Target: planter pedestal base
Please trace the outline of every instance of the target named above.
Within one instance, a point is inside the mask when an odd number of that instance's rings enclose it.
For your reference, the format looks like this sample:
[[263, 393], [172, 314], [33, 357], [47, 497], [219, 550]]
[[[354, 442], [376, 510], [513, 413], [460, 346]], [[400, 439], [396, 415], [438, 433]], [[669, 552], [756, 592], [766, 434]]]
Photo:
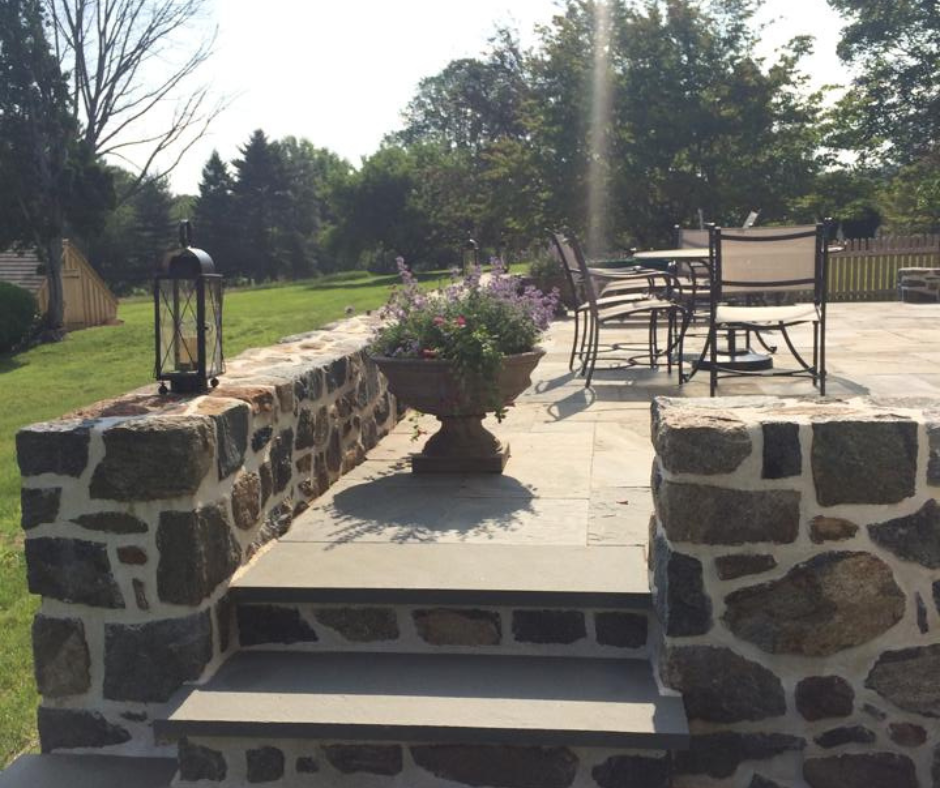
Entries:
[[510, 455], [508, 444], [504, 444], [483, 426], [483, 415], [463, 416], [438, 416], [442, 428], [428, 440], [420, 454], [413, 455], [411, 461], [413, 473], [502, 473]]

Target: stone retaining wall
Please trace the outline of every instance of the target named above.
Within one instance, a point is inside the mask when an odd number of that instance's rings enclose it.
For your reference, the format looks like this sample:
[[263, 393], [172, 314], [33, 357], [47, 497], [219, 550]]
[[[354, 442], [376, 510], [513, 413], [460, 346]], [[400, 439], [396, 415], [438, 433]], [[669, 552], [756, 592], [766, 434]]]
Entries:
[[36, 678], [43, 701], [38, 715], [42, 749], [108, 748], [140, 753], [154, 746], [149, 723], [181, 685], [205, 677], [237, 643], [233, 606], [225, 595], [231, 576], [269, 541], [285, 533], [309, 502], [355, 465], [397, 421], [397, 404], [363, 350], [372, 330], [370, 321], [356, 318], [320, 332], [289, 338], [277, 346], [248, 351], [232, 361], [220, 387], [204, 397], [156, 396], [156, 385], [56, 421], [24, 428], [17, 436], [17, 453], [23, 479], [22, 514], [30, 591], [44, 598], [33, 627]]
[[657, 610], [665, 633], [658, 665], [665, 684], [683, 693], [693, 735], [691, 750], [675, 754], [675, 788], [698, 786], [848, 788], [938, 788], [940, 784], [940, 498], [940, 402], [817, 402], [736, 398], [732, 400], [657, 400], [653, 413], [655, 519], [651, 536], [651, 563]]
[[448, 652], [646, 658], [649, 627], [647, 611], [518, 608], [402, 605], [396, 607], [296, 604], [236, 603], [240, 645], [244, 648], [341, 651], [346, 652], [358, 650], [409, 653], [435, 653]]

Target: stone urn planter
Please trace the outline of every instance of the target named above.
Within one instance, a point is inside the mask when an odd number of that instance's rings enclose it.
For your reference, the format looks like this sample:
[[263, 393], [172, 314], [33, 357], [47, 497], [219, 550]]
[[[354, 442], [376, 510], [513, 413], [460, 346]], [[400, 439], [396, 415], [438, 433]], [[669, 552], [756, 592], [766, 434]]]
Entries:
[[[502, 473], [510, 454], [509, 443], [503, 443], [481, 424], [487, 412], [494, 410], [493, 401], [508, 405], [531, 384], [530, 375], [546, 351], [538, 349], [530, 352], [507, 356], [496, 380], [492, 382], [479, 378], [458, 380], [449, 361], [439, 360], [405, 359], [372, 357], [388, 381], [388, 389], [406, 405], [436, 416], [442, 427], [424, 445], [422, 452], [412, 457], [412, 470], [416, 473]], [[497, 396], [493, 397], [494, 385]]]

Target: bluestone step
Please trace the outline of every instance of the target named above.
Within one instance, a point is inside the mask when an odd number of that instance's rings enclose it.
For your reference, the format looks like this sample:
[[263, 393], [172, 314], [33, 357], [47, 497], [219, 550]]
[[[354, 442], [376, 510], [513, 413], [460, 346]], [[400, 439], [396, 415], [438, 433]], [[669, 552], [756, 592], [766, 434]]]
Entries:
[[687, 746], [688, 730], [681, 698], [660, 696], [648, 662], [641, 660], [498, 656], [494, 655], [264, 652], [235, 653], [207, 684], [187, 689], [168, 719], [155, 721], [156, 734], [167, 737], [247, 737], [255, 740], [292, 738], [352, 741], [399, 741], [520, 744], [661, 749]]
[[86, 755], [44, 754], [21, 756], [0, 774], [0, 788], [169, 788], [177, 766], [176, 759], [121, 757], [116, 756]]
[[649, 608], [651, 599], [644, 550], [637, 546], [595, 547], [450, 543], [424, 544], [280, 542], [254, 562], [230, 587], [237, 602], [312, 602], [336, 604], [410, 604], [518, 606], [538, 607]]

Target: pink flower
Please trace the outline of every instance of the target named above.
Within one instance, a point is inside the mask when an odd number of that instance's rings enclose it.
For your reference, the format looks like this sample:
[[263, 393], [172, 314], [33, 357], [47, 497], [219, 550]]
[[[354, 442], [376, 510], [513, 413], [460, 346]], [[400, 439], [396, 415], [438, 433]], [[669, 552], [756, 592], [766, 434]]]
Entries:
[[421, 352], [422, 357], [426, 359], [435, 359], [438, 355], [438, 350], [425, 348]]
[[465, 318], [462, 316], [458, 316], [455, 320], [456, 325], [461, 328], [466, 326], [467, 322]]
[[444, 325], [446, 321], [445, 320], [442, 316], [437, 316], [433, 318], [433, 324], [437, 326], [439, 326]]

